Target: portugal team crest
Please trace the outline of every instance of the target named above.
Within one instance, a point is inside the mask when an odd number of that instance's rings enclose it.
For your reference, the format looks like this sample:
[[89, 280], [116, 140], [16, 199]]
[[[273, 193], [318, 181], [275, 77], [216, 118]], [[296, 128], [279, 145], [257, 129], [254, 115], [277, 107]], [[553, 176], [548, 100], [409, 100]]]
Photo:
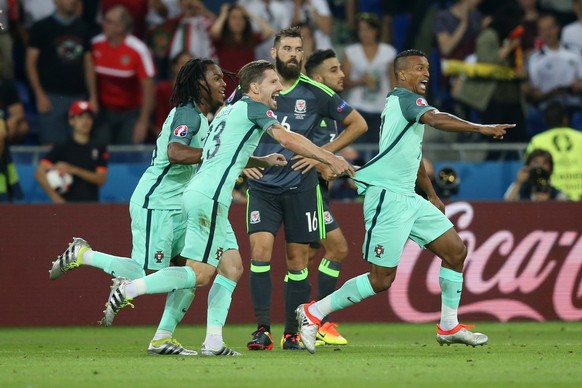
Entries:
[[260, 212], [258, 211], [252, 211], [250, 214], [249, 223], [252, 224], [256, 224], [260, 222], [261, 221]]
[[384, 247], [382, 245], [378, 244], [374, 249], [375, 255], [376, 258], [380, 258], [384, 253]]
[[416, 105], [419, 106], [428, 106], [428, 105], [427, 101], [423, 98], [418, 98], [416, 101]]
[[306, 113], [306, 101], [303, 99], [297, 99], [295, 103], [295, 108], [294, 112], [298, 114], [302, 114]]
[[181, 137], [185, 137], [188, 131], [188, 126], [184, 125], [178, 125], [174, 130], [174, 135], [177, 136]]
[[157, 250], [154, 257], [157, 264], [162, 263], [162, 261], [164, 257], [164, 253], [160, 250]]
[[216, 259], [219, 260], [224, 252], [223, 248], [221, 247], [219, 247], [216, 252]]

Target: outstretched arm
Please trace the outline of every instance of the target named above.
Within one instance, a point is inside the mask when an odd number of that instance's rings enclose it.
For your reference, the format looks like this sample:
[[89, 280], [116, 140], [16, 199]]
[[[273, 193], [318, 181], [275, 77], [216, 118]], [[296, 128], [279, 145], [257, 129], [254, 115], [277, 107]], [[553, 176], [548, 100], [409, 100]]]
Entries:
[[354, 175], [353, 167], [342, 158], [336, 156], [330, 152], [318, 147], [306, 138], [300, 135], [285, 129], [284, 127], [279, 124], [273, 124], [266, 132], [280, 143], [283, 147], [288, 149], [295, 153], [306, 157], [311, 158], [330, 166], [336, 177], [347, 173], [350, 177]]
[[507, 129], [515, 127], [515, 124], [492, 124], [488, 125], [478, 124], [461, 119], [454, 115], [436, 110], [437, 109], [432, 109], [423, 114], [420, 119], [420, 123], [427, 124], [438, 129], [451, 132], [475, 132], [487, 136], [491, 136], [495, 139], [501, 140], [506, 133]]
[[273, 153], [262, 157], [252, 156], [249, 159], [245, 168], [247, 169], [252, 168], [264, 168], [272, 166], [276, 166], [281, 167], [287, 165], [287, 161], [283, 155], [277, 153]]

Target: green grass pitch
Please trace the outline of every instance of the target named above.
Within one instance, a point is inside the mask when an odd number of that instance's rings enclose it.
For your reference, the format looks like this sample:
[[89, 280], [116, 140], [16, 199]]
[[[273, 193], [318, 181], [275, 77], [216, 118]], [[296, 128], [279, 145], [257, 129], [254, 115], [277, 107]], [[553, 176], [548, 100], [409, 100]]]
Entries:
[[[146, 349], [156, 327], [0, 328], [0, 387], [277, 387], [367, 387], [582, 387], [582, 322], [529, 323], [479, 323], [475, 329], [489, 335], [489, 344], [483, 347], [439, 346], [434, 339], [436, 327], [432, 324], [342, 324], [340, 330], [350, 342], [346, 347], [317, 347], [317, 354], [311, 355], [304, 351], [284, 352], [277, 347], [272, 351], [247, 351], [245, 345], [254, 327], [250, 325], [227, 325], [224, 334], [229, 345], [243, 353], [243, 357], [219, 357], [147, 356]], [[205, 329], [200, 326], [180, 326], [175, 335], [185, 346], [199, 349]], [[277, 346], [282, 327], [273, 325]]]

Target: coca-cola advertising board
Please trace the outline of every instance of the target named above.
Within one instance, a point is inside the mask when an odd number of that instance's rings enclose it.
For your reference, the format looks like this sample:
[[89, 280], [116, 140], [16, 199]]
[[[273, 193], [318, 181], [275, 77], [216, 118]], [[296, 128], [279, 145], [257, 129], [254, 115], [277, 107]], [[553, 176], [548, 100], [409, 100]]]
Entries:
[[[582, 319], [582, 202], [517, 203], [495, 202], [456, 202], [447, 204], [447, 214], [469, 250], [464, 272], [464, 285], [459, 313], [462, 322], [472, 321], [561, 320], [574, 321]], [[109, 292], [111, 277], [99, 269], [82, 267], [64, 275], [58, 281], [50, 281], [48, 275], [51, 261], [62, 253], [73, 236], [86, 238], [94, 249], [120, 256], [129, 256], [131, 249], [130, 223], [127, 204], [71, 204], [67, 205], [0, 205], [3, 220], [0, 224], [0, 257], [2, 264], [0, 275], [0, 291], [5, 295], [0, 326], [73, 325], [94, 325], [102, 316], [103, 305]], [[390, 290], [334, 314], [334, 320], [341, 322], [400, 322], [438, 322], [440, 317], [439, 260], [430, 252], [408, 241], [399, 264], [396, 278]], [[342, 267], [338, 287], [350, 278], [368, 271], [369, 267], [361, 255], [364, 227], [361, 203], [337, 203], [332, 205], [332, 211], [348, 241], [350, 252]], [[249, 243], [245, 228], [245, 204], [233, 204], [229, 217], [237, 236], [245, 271], [236, 288], [228, 318], [228, 323], [254, 323], [254, 317], [249, 287]], [[136, 299], [136, 307], [116, 316], [116, 325], [157, 324], [165, 301], [165, 295], [148, 295]], [[273, 300], [271, 316], [273, 323], [283, 322], [283, 279], [285, 275], [285, 254], [284, 237], [281, 231], [277, 236], [271, 267], [273, 283]], [[205, 324], [207, 287], [196, 291], [197, 296], [183, 323]], [[317, 288], [317, 267], [322, 250], [309, 272], [315, 296]]]

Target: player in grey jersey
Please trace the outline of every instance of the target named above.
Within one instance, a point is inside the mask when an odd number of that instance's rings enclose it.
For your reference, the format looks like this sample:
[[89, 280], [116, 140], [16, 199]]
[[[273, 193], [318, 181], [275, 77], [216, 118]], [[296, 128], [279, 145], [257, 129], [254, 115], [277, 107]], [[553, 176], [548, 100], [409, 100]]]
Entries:
[[[250, 179], [247, 206], [247, 225], [251, 248], [251, 264], [250, 283], [257, 328], [247, 346], [250, 350], [270, 350], [273, 346], [273, 339], [270, 330], [270, 317], [272, 286], [270, 270], [275, 236], [283, 223], [285, 233], [287, 261], [287, 274], [284, 292], [286, 319], [281, 345], [284, 350], [300, 350], [294, 310], [300, 304], [309, 300], [311, 286], [308, 279], [308, 269], [309, 243], [325, 238], [323, 203], [314, 166], [320, 163], [311, 159], [291, 160], [295, 155], [292, 151], [283, 149], [273, 138], [263, 137], [254, 155], [264, 155], [274, 152], [283, 154], [291, 163], [282, 169], [265, 169], [260, 179]], [[341, 122], [346, 129], [332, 141], [321, 147], [334, 153], [350, 144], [367, 130], [367, 125], [359, 113], [354, 110], [331, 89], [301, 74], [303, 62], [303, 41], [298, 28], [290, 28], [280, 31], [275, 38], [272, 54], [283, 89], [279, 94], [275, 114], [283, 126], [312, 140], [322, 120], [328, 118]], [[326, 170], [325, 166], [319, 165], [317, 169]]]

